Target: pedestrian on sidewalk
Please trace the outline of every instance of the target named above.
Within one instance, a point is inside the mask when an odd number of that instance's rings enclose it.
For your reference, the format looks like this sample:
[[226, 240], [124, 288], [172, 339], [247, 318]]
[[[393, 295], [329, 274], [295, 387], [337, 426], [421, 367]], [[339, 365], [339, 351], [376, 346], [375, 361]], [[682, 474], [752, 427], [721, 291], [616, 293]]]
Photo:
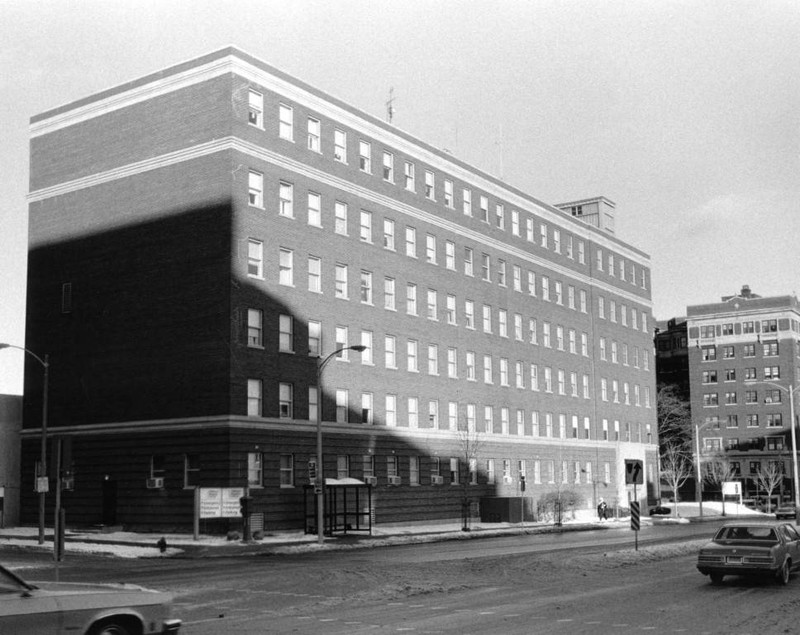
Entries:
[[597, 511], [599, 520], [603, 521], [607, 519], [607, 505], [603, 498], [601, 498], [599, 503], [597, 507]]

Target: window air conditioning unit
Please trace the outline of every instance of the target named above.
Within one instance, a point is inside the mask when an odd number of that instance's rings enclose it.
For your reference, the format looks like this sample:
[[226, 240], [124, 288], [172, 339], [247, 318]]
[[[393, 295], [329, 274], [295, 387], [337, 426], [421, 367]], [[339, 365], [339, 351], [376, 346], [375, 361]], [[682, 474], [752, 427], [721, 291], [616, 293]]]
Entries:
[[504, 476], [503, 479], [504, 483], [509, 484], [510, 484], [514, 481], [513, 480], [511, 476]]
[[442, 485], [444, 481], [444, 480], [443, 476], [437, 475], [432, 475], [431, 479], [431, 483], [434, 485]]
[[164, 485], [164, 477], [155, 477], [153, 478], [148, 478], [146, 481], [146, 485], [148, 489], [163, 489]]
[[62, 491], [74, 491], [74, 477], [70, 476], [62, 477]]
[[394, 475], [390, 475], [389, 477], [388, 475], [388, 481], [389, 485], [399, 485], [403, 482], [401, 476]]
[[377, 485], [379, 479], [375, 476], [366, 476], [364, 479], [365, 483], [369, 485]]

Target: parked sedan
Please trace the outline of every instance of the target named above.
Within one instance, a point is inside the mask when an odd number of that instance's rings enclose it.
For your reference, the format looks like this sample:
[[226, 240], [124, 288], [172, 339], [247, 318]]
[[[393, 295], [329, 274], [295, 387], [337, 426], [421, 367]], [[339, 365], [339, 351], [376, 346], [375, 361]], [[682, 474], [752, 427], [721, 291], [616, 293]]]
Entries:
[[703, 546], [698, 555], [697, 568], [703, 575], [709, 575], [713, 584], [721, 583], [725, 575], [764, 576], [773, 576], [782, 584], [787, 584], [791, 573], [800, 568], [800, 535], [791, 523], [778, 522], [774, 523], [729, 523], [720, 528], [710, 542]]
[[181, 620], [169, 618], [171, 595], [132, 585], [96, 585], [65, 583], [43, 583], [36, 585], [27, 582], [0, 565], [0, 632], [4, 635], [60, 635], [68, 633], [74, 635], [177, 635]]

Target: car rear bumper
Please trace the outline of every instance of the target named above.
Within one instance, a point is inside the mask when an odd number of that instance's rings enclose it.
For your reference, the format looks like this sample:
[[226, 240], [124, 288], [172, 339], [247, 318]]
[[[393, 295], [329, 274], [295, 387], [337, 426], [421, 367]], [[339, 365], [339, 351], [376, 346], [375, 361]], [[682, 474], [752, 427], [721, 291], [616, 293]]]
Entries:
[[736, 575], [745, 576], [749, 575], [758, 576], [764, 576], [777, 575], [779, 568], [778, 566], [758, 565], [719, 565], [715, 566], [701, 565], [697, 565], [697, 569], [701, 574], [708, 575], [714, 573], [722, 575]]

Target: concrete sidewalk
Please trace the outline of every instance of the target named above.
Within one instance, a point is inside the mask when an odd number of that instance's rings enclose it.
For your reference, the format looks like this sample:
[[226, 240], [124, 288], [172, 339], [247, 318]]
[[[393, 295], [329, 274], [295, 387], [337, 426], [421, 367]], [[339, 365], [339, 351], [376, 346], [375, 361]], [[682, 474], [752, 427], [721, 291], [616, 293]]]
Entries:
[[[506, 535], [618, 529], [631, 530], [629, 517], [600, 521], [589, 510], [580, 510], [558, 527], [551, 523], [482, 523], [476, 520], [470, 524], [470, 530], [465, 532], [460, 521], [382, 525], [373, 526], [372, 533], [351, 533], [329, 537], [320, 545], [315, 534], [307, 534], [299, 530], [266, 532], [262, 539], [246, 543], [241, 540], [228, 540], [226, 536], [201, 534], [196, 541], [190, 533], [141, 533], [121, 531], [107, 532], [68, 529], [65, 538], [65, 552], [70, 553], [92, 553], [134, 558], [149, 557], [219, 557], [239, 555], [294, 553], [327, 550], [339, 550], [451, 540], [463, 540]], [[707, 502], [703, 504], [703, 518], [696, 503], [679, 503], [676, 517], [641, 517], [641, 525], [683, 523], [719, 519], [722, 514], [720, 503]], [[11, 548], [52, 551], [53, 544], [52, 528], [47, 531], [44, 545], [38, 545], [38, 530], [35, 526], [0, 529], [0, 549]], [[740, 516], [758, 516], [768, 519], [773, 517], [728, 502], [725, 515], [734, 518]], [[163, 536], [168, 549], [162, 554], [157, 544]]]

